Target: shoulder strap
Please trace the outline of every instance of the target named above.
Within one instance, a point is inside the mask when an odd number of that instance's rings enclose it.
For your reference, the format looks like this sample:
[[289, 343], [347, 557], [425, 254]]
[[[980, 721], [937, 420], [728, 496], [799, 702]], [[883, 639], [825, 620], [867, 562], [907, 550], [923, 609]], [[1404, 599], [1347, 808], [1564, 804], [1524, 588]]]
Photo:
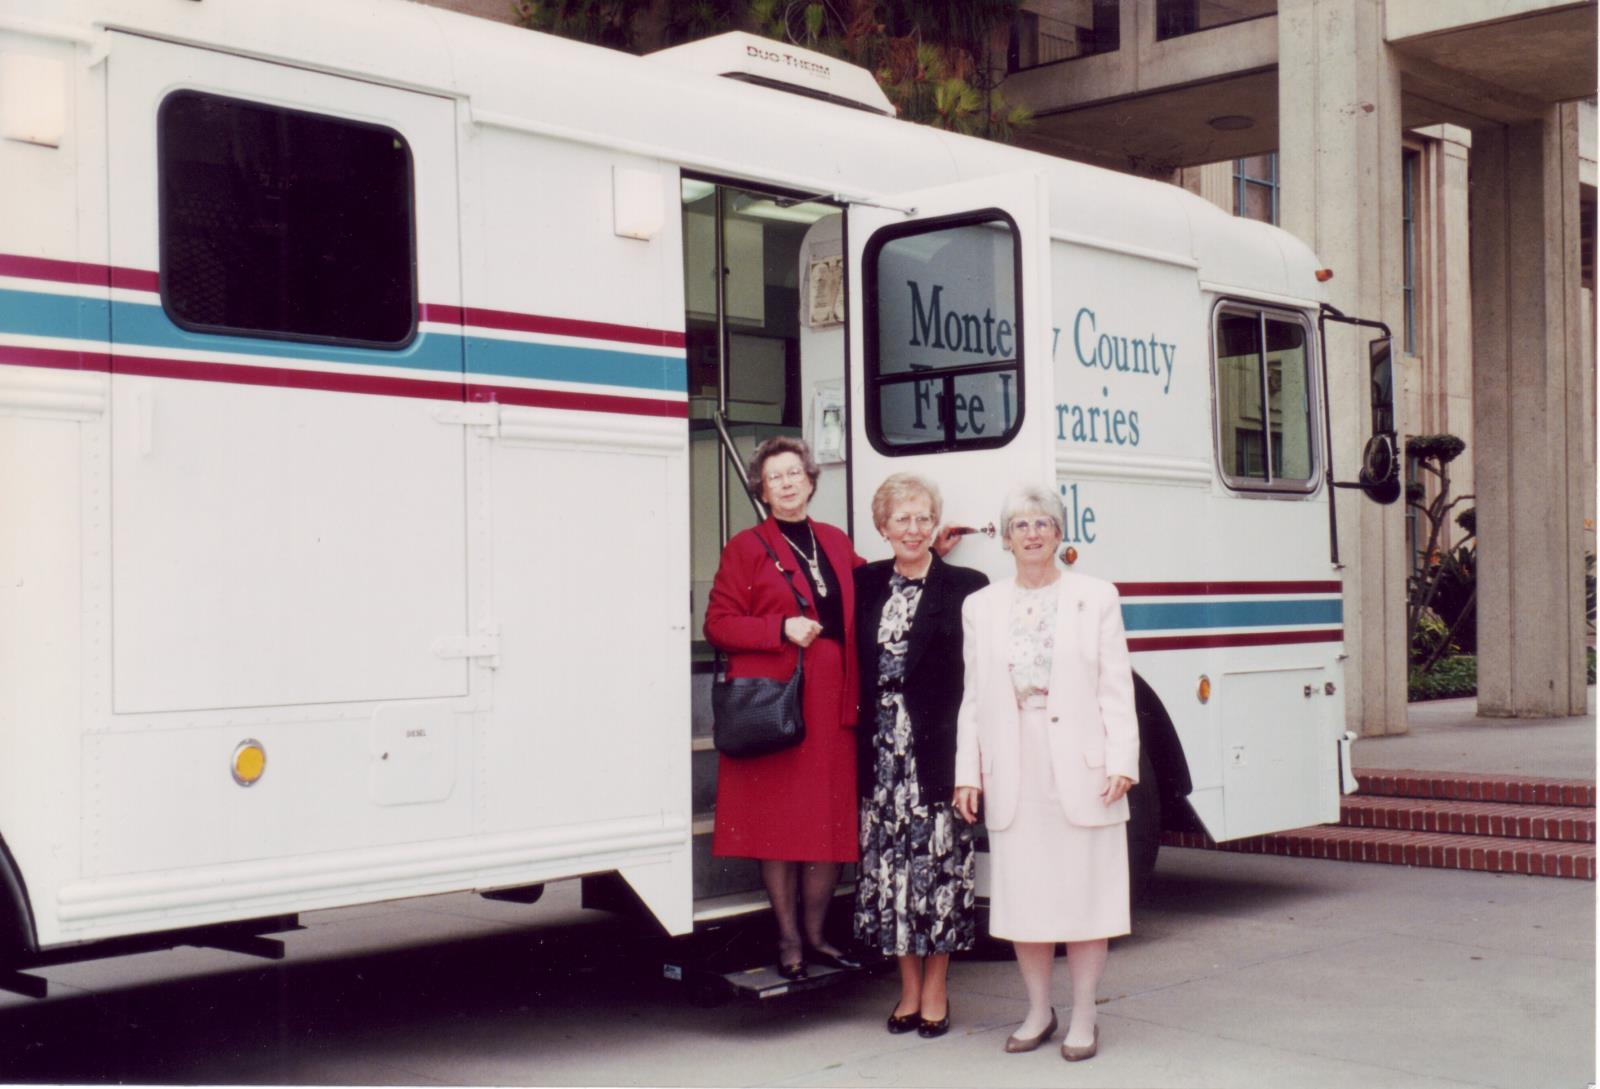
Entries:
[[782, 574], [793, 594], [802, 613], [808, 608], [809, 604], [794, 585], [792, 573], [784, 569], [775, 552], [764, 538], [757, 527], [753, 534], [771, 558], [776, 568]]

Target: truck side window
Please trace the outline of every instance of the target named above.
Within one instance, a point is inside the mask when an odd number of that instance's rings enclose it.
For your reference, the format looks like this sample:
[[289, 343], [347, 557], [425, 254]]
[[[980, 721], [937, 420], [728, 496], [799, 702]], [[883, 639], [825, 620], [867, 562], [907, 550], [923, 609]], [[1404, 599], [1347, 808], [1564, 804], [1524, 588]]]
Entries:
[[191, 331], [261, 336], [393, 348], [409, 343], [417, 328], [411, 152], [402, 135], [389, 128], [191, 91], [177, 91], [164, 98], [158, 114], [161, 291], [164, 309], [176, 324]]
[[1297, 315], [1231, 304], [1217, 310], [1214, 336], [1218, 456], [1221, 473], [1228, 486], [1242, 490], [1308, 492], [1316, 487], [1317, 465], [1308, 328]]
[[884, 454], [899, 455], [1005, 445], [1021, 426], [1023, 372], [1017, 227], [1003, 212], [992, 210], [880, 231], [868, 242], [864, 258], [867, 434], [874, 447]]

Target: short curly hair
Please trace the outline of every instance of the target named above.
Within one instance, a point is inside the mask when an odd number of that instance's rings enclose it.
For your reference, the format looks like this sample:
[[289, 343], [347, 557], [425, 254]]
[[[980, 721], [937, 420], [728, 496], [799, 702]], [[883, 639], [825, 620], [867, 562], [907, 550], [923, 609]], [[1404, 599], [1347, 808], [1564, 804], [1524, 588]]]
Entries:
[[902, 472], [893, 474], [884, 480], [873, 495], [871, 509], [874, 525], [881, 533], [885, 528], [891, 511], [896, 504], [923, 494], [930, 500], [932, 517], [936, 526], [942, 518], [942, 497], [937, 485], [927, 478], [911, 473]]
[[770, 437], [759, 444], [753, 454], [748, 465], [746, 483], [750, 495], [758, 501], [762, 499], [766, 460], [785, 453], [793, 453], [800, 457], [805, 471], [815, 491], [820, 477], [820, 470], [807, 443], [792, 436], [779, 435]]

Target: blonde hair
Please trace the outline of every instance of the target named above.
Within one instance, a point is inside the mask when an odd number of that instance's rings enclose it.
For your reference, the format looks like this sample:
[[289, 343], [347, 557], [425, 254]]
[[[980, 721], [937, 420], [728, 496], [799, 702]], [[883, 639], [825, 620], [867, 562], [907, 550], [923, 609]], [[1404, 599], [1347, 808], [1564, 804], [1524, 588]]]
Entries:
[[906, 472], [900, 472], [887, 477], [874, 493], [871, 504], [871, 511], [875, 527], [882, 532], [895, 505], [918, 495], [926, 495], [931, 504], [931, 513], [936, 525], [942, 520], [942, 497], [936, 484], [924, 477]]

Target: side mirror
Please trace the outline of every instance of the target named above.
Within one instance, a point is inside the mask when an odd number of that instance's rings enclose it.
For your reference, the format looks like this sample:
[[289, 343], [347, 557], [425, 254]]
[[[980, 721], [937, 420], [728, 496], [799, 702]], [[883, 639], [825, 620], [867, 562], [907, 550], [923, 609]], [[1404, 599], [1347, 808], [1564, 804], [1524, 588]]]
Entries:
[[1393, 504], [1401, 495], [1401, 486], [1394, 418], [1393, 368], [1390, 336], [1377, 337], [1369, 343], [1369, 366], [1372, 433], [1365, 446], [1359, 484], [1369, 498], [1383, 505]]
[[1383, 336], [1370, 341], [1369, 347], [1372, 430], [1373, 435], [1389, 434], [1392, 438], [1395, 432], [1393, 379], [1391, 347], [1391, 337]]
[[1369, 437], [1363, 452], [1363, 461], [1359, 476], [1360, 486], [1368, 497], [1383, 505], [1393, 504], [1401, 495], [1401, 483], [1398, 470], [1398, 459], [1393, 435], [1386, 433], [1380, 433]]

